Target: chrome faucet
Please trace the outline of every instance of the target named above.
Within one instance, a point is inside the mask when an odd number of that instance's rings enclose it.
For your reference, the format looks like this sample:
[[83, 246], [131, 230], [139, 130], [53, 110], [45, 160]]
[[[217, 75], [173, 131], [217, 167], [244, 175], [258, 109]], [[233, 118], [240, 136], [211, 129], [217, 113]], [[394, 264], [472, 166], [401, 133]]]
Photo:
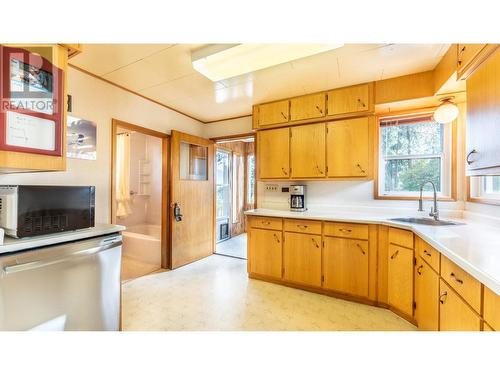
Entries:
[[435, 185], [431, 180], [429, 180], [422, 183], [420, 189], [419, 207], [418, 211], [423, 211], [423, 196], [422, 198], [423, 193], [423, 189], [426, 184], [429, 183], [432, 185], [434, 193], [434, 205], [431, 209], [429, 216], [434, 218], [436, 221], [439, 220], [439, 213], [437, 205], [437, 193]]

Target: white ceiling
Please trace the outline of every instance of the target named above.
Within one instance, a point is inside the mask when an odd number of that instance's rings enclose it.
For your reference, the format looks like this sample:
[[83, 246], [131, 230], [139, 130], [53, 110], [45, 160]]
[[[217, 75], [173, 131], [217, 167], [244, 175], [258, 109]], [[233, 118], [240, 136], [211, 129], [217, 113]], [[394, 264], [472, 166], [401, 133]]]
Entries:
[[200, 44], [117, 44], [113, 45], [90, 44], [84, 45], [83, 52], [71, 59], [70, 63], [92, 73], [205, 122], [251, 114], [251, 105], [267, 101], [365, 82], [389, 78], [433, 69], [450, 46], [446, 44], [349, 44], [335, 50], [286, 63], [244, 75], [217, 82], [213, 82], [193, 69], [191, 62], [191, 51], [204, 46]]

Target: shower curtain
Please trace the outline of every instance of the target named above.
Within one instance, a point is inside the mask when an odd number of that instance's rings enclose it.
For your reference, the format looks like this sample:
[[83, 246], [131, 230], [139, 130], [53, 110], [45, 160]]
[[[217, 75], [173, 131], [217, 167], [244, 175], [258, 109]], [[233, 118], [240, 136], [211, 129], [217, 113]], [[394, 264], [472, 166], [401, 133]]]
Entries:
[[132, 212], [130, 204], [131, 203], [130, 188], [130, 138], [129, 134], [117, 134], [116, 157], [116, 194], [117, 208], [116, 215], [120, 218], [127, 218]]

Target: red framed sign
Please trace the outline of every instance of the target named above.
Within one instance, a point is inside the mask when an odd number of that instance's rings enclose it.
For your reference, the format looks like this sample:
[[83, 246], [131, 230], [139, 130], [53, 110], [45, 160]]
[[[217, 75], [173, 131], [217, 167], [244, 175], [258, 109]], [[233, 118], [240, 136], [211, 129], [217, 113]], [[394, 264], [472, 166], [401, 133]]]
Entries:
[[0, 150], [62, 156], [63, 112], [63, 72], [43, 57], [20, 48], [0, 46]]

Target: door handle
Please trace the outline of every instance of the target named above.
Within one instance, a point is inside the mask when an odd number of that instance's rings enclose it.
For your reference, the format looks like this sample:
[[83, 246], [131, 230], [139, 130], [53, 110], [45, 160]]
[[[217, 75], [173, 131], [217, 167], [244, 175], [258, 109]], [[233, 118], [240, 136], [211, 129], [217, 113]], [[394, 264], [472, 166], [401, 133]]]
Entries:
[[442, 293], [441, 294], [439, 300], [441, 304], [444, 304], [447, 298], [447, 292], [445, 291]]
[[364, 256], [366, 253], [362, 247], [359, 243], [356, 243], [357, 246]]
[[474, 160], [470, 160], [470, 157], [472, 154], [479, 153], [474, 149], [468, 153], [466, 159], [467, 164], [470, 165], [475, 162]]
[[180, 206], [178, 203], [175, 203], [174, 206], [174, 217], [177, 222], [178, 222], [182, 221], [183, 217]]

